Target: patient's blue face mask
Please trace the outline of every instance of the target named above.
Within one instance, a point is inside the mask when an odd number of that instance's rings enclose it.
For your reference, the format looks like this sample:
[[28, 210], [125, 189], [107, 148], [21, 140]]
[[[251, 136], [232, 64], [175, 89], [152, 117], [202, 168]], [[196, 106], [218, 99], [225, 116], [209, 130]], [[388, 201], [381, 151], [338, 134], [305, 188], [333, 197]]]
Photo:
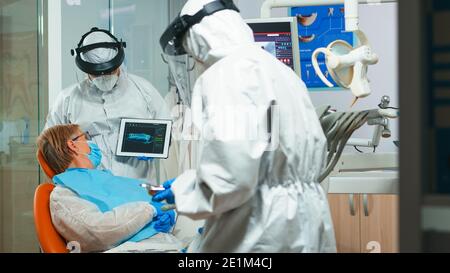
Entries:
[[86, 154], [91, 162], [94, 168], [94, 169], [98, 167], [99, 166], [101, 162], [102, 156], [101, 152], [98, 146], [94, 143], [90, 141], [87, 142], [91, 150], [89, 154]]
[[[90, 132], [85, 132], [72, 139], [73, 142], [86, 142], [88, 145], [90, 149], [90, 153], [89, 154], [83, 153], [82, 154], [87, 156], [88, 158], [91, 162], [94, 169], [95, 169], [100, 165], [102, 157], [101, 151], [97, 145], [93, 142], [91, 141], [92, 137], [89, 133]], [[85, 140], [76, 140], [81, 137], [84, 136]]]

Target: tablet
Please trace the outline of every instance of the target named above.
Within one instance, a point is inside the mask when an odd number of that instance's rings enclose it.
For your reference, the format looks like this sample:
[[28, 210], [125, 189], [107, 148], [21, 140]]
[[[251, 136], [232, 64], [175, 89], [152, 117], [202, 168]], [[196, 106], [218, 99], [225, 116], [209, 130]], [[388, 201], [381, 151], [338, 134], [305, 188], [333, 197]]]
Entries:
[[168, 158], [169, 147], [171, 134], [172, 121], [168, 120], [131, 119], [123, 118], [121, 121], [119, 133], [118, 144], [116, 152], [116, 156], [139, 157], [164, 158]]

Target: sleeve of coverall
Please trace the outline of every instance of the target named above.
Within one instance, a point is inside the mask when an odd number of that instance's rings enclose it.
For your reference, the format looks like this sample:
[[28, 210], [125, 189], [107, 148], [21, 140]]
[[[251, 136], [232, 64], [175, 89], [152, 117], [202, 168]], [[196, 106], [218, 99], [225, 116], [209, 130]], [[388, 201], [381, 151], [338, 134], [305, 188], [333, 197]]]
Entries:
[[98, 209], [96, 205], [78, 197], [75, 193], [65, 188], [57, 186], [51, 194], [50, 201], [50, 206], [52, 221], [55, 227], [62, 236], [68, 241], [74, 241], [79, 242], [82, 252], [94, 252], [107, 250], [114, 247], [123, 240], [130, 237], [135, 234], [152, 220], [154, 213], [152, 206], [146, 202], [136, 202], [123, 205], [118, 207], [111, 211], [103, 213]]
[[[238, 208], [250, 199], [255, 193], [259, 177], [260, 160], [268, 144], [267, 140], [257, 139], [252, 139], [248, 136], [240, 137], [232, 133], [245, 131], [249, 128], [254, 128], [254, 124], [267, 124], [267, 117], [268, 101], [262, 93], [261, 87], [263, 80], [256, 67], [248, 62], [243, 61], [233, 64], [234, 68], [227, 67], [215, 72], [204, 75], [198, 79], [194, 90], [194, 94], [201, 92], [202, 96], [196, 104], [203, 104], [202, 123], [203, 138], [200, 143], [201, 149], [199, 164], [196, 170], [190, 170], [180, 175], [172, 185], [178, 213], [188, 216], [193, 219], [205, 219]], [[260, 106], [266, 111], [255, 111], [252, 119], [241, 115], [256, 105]]]

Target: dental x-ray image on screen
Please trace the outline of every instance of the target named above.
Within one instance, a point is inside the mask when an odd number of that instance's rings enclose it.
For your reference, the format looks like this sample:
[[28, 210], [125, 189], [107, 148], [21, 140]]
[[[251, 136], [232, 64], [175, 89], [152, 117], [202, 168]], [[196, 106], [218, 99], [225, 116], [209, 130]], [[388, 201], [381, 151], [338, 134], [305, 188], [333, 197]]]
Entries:
[[168, 152], [172, 122], [165, 120], [153, 120], [131, 119], [122, 119], [120, 128], [118, 145], [116, 154], [119, 156], [144, 157], [163, 158], [168, 158]]

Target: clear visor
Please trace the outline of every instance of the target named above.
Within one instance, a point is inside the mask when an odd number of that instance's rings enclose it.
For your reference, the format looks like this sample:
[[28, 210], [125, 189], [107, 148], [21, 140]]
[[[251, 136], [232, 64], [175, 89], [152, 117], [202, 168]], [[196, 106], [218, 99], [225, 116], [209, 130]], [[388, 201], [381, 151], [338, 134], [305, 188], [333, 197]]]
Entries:
[[195, 60], [187, 54], [181, 55], [171, 55], [163, 54], [164, 60], [168, 63], [170, 70], [172, 76], [178, 89], [178, 93], [183, 104], [190, 106], [191, 104], [191, 98], [194, 85], [197, 78], [197, 73], [195, 73]]

